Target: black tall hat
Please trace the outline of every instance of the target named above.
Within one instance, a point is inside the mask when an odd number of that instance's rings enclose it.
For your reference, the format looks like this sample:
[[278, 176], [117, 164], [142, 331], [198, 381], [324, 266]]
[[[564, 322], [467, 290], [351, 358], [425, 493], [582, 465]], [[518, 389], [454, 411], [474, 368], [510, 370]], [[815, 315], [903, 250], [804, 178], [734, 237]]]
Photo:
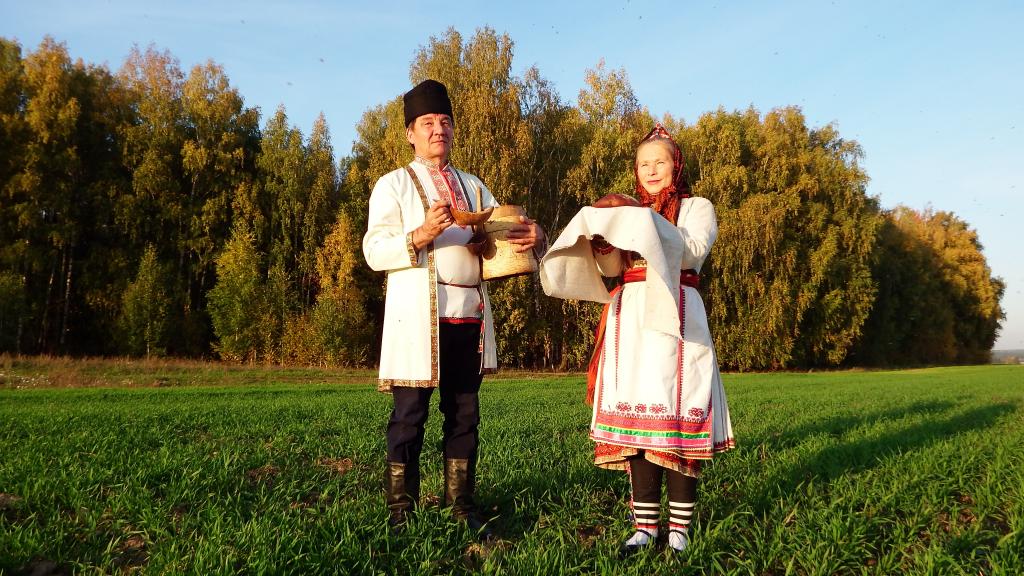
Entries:
[[403, 95], [404, 105], [404, 116], [406, 127], [418, 117], [425, 114], [446, 114], [454, 119], [450, 101], [446, 87], [442, 83], [428, 78]]

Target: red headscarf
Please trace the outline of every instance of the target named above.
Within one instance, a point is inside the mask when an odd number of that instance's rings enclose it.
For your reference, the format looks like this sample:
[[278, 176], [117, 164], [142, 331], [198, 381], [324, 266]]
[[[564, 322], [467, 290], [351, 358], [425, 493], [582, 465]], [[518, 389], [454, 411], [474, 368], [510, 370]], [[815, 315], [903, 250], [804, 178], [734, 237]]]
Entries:
[[636, 180], [635, 188], [642, 205], [653, 209], [675, 225], [678, 216], [681, 199], [691, 197], [689, 189], [683, 176], [684, 162], [680, 149], [672, 137], [660, 122], [638, 143], [638, 148], [649, 142], [659, 140], [666, 141], [670, 146], [672, 150], [673, 171], [670, 184], [658, 193], [654, 195], [649, 194], [642, 185], [640, 176], [635, 166], [634, 173]]

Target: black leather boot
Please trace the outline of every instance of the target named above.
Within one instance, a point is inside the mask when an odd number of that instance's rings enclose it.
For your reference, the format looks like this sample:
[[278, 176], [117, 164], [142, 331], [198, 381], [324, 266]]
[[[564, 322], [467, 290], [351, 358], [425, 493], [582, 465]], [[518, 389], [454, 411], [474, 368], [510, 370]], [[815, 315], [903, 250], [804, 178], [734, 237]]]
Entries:
[[470, 530], [477, 534], [480, 540], [489, 540], [493, 538], [493, 534], [485, 522], [477, 516], [474, 498], [475, 486], [475, 460], [467, 459], [445, 459], [445, 505], [451, 507], [453, 517], [457, 520], [466, 523]]
[[386, 502], [389, 512], [389, 525], [393, 528], [400, 528], [409, 518], [413, 513], [418, 502], [420, 479], [418, 462], [407, 464], [392, 462], [387, 462], [385, 473], [385, 484]]

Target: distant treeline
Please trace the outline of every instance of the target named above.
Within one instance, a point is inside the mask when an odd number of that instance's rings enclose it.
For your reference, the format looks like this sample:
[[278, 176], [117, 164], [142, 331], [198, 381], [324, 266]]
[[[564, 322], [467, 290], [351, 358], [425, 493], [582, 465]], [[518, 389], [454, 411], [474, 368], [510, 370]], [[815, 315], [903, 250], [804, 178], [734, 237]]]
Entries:
[[[306, 137], [280, 108], [260, 127], [260, 110], [247, 106], [220, 66], [210, 61], [184, 73], [171, 53], [134, 49], [118, 72], [73, 60], [64, 45], [48, 38], [26, 55], [15, 41], [0, 38], [0, 352], [60, 354], [215, 356], [236, 361], [331, 365], [371, 364], [375, 361], [385, 276], [368, 270], [359, 251], [369, 192], [376, 179], [412, 159], [404, 134], [400, 94], [363, 114], [351, 153], [337, 161], [323, 115]], [[862, 149], [831, 126], [810, 129], [797, 106], [760, 113], [756, 110], [707, 112], [691, 125], [669, 115], [661, 119], [682, 145], [692, 191], [715, 202], [721, 233], [701, 276], [720, 363], [728, 369], [750, 370], [855, 365], [900, 365], [986, 362], [1002, 319], [1003, 281], [992, 277], [975, 232], [950, 211], [883, 210], [865, 191], [867, 176], [859, 165]], [[513, 42], [489, 29], [478, 30], [468, 42], [454, 29], [432, 40], [414, 56], [409, 85], [430, 76], [447, 84], [453, 96], [456, 136], [452, 164], [481, 176], [502, 203], [522, 205], [553, 237], [581, 207], [610, 192], [633, 193], [632, 157], [636, 143], [655, 120], [633, 95], [625, 71], [596, 66], [574, 103], [565, 102], [536, 68], [512, 75]], [[522, 277], [491, 284], [502, 365], [573, 370], [586, 364], [600, 307], [544, 297], [536, 277]]]

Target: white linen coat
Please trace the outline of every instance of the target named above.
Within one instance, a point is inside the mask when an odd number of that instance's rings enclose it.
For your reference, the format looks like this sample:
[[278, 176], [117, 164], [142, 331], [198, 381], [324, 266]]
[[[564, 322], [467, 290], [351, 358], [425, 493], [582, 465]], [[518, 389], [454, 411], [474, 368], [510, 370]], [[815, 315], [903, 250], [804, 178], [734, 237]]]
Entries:
[[[382, 339], [378, 390], [389, 392], [392, 386], [437, 387], [439, 375], [437, 270], [435, 264], [432, 244], [416, 252], [412, 246], [411, 233], [424, 222], [429, 200], [418, 191], [407, 167], [401, 167], [378, 179], [370, 195], [368, 222], [362, 245], [364, 257], [373, 270], [386, 272], [385, 312]], [[483, 304], [483, 328], [484, 336], [481, 373], [493, 372], [497, 367], [494, 325], [485, 283], [481, 282], [480, 292]], [[480, 187], [484, 208], [498, 205], [487, 187], [474, 175], [456, 170], [463, 184], [470, 189], [475, 185]], [[424, 190], [434, 197], [438, 196], [425, 166], [413, 161], [409, 166], [415, 171]], [[471, 204], [475, 204], [475, 198], [464, 189]]]

